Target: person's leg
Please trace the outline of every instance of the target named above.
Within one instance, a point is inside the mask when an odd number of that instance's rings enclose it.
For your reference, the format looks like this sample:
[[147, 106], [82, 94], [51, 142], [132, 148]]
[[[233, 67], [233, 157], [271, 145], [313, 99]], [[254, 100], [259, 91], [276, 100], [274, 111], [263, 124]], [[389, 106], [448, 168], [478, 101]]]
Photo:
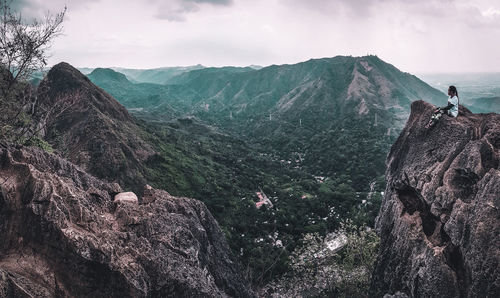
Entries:
[[438, 111], [432, 115], [430, 120], [427, 126], [428, 128], [433, 126], [438, 122], [442, 115], [442, 112], [440, 111]]

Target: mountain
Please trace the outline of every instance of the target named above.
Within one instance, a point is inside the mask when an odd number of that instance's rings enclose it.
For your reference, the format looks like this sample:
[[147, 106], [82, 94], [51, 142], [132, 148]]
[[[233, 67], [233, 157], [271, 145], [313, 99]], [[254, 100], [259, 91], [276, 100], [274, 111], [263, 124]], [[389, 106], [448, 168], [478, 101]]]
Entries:
[[[301, 154], [302, 163], [309, 171], [321, 175], [332, 175], [348, 168], [355, 172], [355, 176], [372, 176], [383, 171], [383, 165], [372, 164], [372, 160], [384, 160], [386, 148], [377, 153], [370, 152], [375, 147], [367, 144], [393, 143], [389, 139], [392, 134], [401, 128], [408, 114], [410, 102], [423, 98], [434, 103], [445, 103], [444, 95], [413, 76], [401, 72], [394, 67], [373, 56], [366, 57], [340, 57], [312, 60], [294, 65], [272, 66], [255, 71], [232, 74], [227, 74], [223, 77], [208, 75], [183, 84], [199, 94], [200, 100], [196, 102], [194, 115], [208, 122], [243, 136], [267, 150], [271, 150], [287, 159], [296, 152]], [[350, 151], [356, 151], [356, 156], [346, 156]], [[366, 180], [354, 179], [367, 185]], [[367, 175], [370, 169], [379, 169]], [[362, 138], [365, 143], [358, 143]], [[198, 73], [204, 70], [190, 72]]]
[[393, 297], [498, 297], [500, 293], [499, 267], [500, 261], [500, 157], [498, 153], [500, 148], [500, 114], [474, 114], [463, 108], [457, 118], [445, 117], [430, 130], [425, 127], [436, 107], [422, 101], [412, 103], [411, 114], [404, 129], [393, 146], [387, 158], [386, 189], [382, 204], [375, 226], [381, 238], [379, 253], [373, 274], [371, 297], [380, 297], [386, 294], [398, 294]]
[[[292, 65], [274, 65], [260, 69], [228, 67], [199, 69], [185, 72], [169, 79], [168, 90], [162, 87], [142, 86], [144, 94], [150, 88], [158, 101], [151, 105], [146, 95], [141, 103], [137, 96], [131, 111], [137, 116], [148, 121], [170, 120], [176, 113], [195, 116], [205, 122], [246, 141], [251, 146], [259, 151], [275, 155], [282, 160], [300, 160], [298, 166], [315, 175], [332, 176], [348, 173], [353, 179], [356, 189], [366, 189], [370, 181], [383, 173], [385, 155], [407, 118], [411, 101], [422, 99], [444, 106], [447, 96], [432, 88], [414, 76], [400, 71], [393, 66], [384, 62], [375, 56], [357, 57], [339, 57], [316, 59]], [[96, 84], [106, 89], [127, 106], [138, 84], [108, 86], [90, 76]], [[167, 111], [163, 113], [164, 105], [168, 105]]]
[[[410, 74], [402, 73], [393, 66], [384, 62], [375, 56], [359, 57], [340, 57], [316, 59], [293, 65], [270, 66], [260, 70], [238, 73], [228, 72], [224, 69], [219, 70], [222, 74], [217, 76], [203, 70], [193, 71], [182, 76], [189, 76], [194, 79], [181, 81], [182, 84], [193, 89], [199, 94], [204, 105], [198, 108], [203, 111], [208, 103], [211, 113], [232, 111], [234, 117], [252, 118], [256, 121], [273, 116], [289, 121], [299, 120], [299, 116], [305, 116], [303, 120], [308, 120], [307, 113], [313, 114], [330, 121], [316, 123], [323, 126], [327, 126], [340, 115], [351, 114], [364, 117], [375, 112], [389, 111], [393, 114], [404, 116], [408, 114], [410, 102], [424, 98], [433, 103], [440, 103], [444, 98], [442, 94]], [[385, 122], [383, 113], [379, 120]]]
[[470, 99], [464, 102], [464, 106], [468, 107], [472, 112], [479, 113], [489, 113], [493, 112], [496, 113], [500, 113], [500, 97], [486, 97], [484, 98], [478, 98]]
[[46, 140], [66, 158], [81, 167], [86, 171], [100, 178], [118, 182], [122, 185], [136, 189], [141, 189], [146, 182], [144, 178], [144, 169], [142, 165], [155, 155], [155, 150], [141, 136], [145, 134], [125, 108], [105, 92], [91, 83], [89, 79], [67, 63], [60, 63], [52, 68], [38, 87], [38, 110], [39, 118], [43, 120], [44, 135]]
[[[255, 68], [249, 67], [234, 67], [228, 66], [219, 68], [213, 67], [209, 68], [205, 68], [182, 73], [172, 77], [166, 82], [169, 84], [179, 84], [184, 85], [188, 83], [192, 86], [209, 87], [213, 81], [226, 80], [230, 76], [234, 74], [243, 73], [256, 70]], [[210, 76], [210, 80], [206, 79]]]
[[221, 229], [204, 204], [196, 200], [172, 196], [164, 191], [146, 187], [139, 200], [119, 198], [130, 194], [122, 193], [119, 184], [105, 182], [96, 178], [64, 159], [36, 148], [0, 148], [0, 231], [2, 238], [0, 245], [0, 297], [236, 297], [254, 297], [231, 254]]
[[89, 79], [91, 77], [95, 80], [100, 82], [102, 84], [110, 83], [125, 84], [130, 84], [130, 82], [124, 74], [120, 73], [108, 68], [96, 68], [88, 75]]
[[180, 74], [193, 70], [200, 69], [204, 68], [204, 66], [198, 64], [198, 65], [189, 66], [185, 67], [167, 67], [151, 69], [141, 69], [115, 68], [112, 69], [124, 74], [131, 80], [135, 82], [142, 83], [147, 83], [164, 84], [171, 78]]
[[148, 119], [158, 115], [157, 119], [168, 120], [181, 116], [180, 112], [172, 107], [171, 104], [174, 101], [180, 102], [179, 97], [186, 93], [178, 86], [167, 86], [149, 83], [134, 83], [128, 80], [125, 75], [111, 69], [98, 68], [86, 76], [93, 82], [114, 97], [120, 99], [120, 103], [126, 107], [129, 111], [142, 118]]
[[450, 85], [456, 86], [461, 100], [465, 103], [471, 99], [477, 98], [496, 97], [500, 96], [500, 73], [490, 72], [492, 73], [436, 73], [428, 74], [430, 73], [418, 74], [419, 77], [432, 86], [445, 93]]

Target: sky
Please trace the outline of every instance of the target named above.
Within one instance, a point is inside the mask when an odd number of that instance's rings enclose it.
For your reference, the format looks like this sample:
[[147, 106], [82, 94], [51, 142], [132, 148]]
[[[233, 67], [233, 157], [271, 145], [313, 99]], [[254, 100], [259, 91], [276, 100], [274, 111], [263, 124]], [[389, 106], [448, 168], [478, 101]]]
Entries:
[[49, 11], [55, 13], [67, 7], [63, 35], [54, 40], [51, 50], [50, 65], [63, 61], [78, 67], [109, 67], [150, 68], [201, 64], [205, 66], [237, 66], [283, 64], [293, 64], [313, 58], [333, 57], [339, 55], [363, 56], [369, 54], [376, 55], [403, 71], [414, 73], [436, 72], [440, 73], [459, 72], [500, 72], [500, 0], [13, 0], [13, 8], [20, 10], [25, 18], [41, 17]]

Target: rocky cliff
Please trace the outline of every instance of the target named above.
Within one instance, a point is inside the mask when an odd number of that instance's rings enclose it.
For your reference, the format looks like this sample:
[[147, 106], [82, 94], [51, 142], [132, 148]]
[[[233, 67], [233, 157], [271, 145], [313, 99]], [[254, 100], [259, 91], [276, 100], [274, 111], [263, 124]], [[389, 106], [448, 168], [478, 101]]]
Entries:
[[121, 192], [120, 185], [100, 181], [66, 160], [34, 148], [0, 148], [0, 297], [228, 297], [248, 297], [252, 295], [236, 265], [229, 256], [229, 248], [219, 227], [203, 203], [190, 199], [173, 197], [164, 191], [146, 188], [140, 204], [133, 200], [114, 200], [116, 194]]
[[422, 101], [412, 103], [410, 117], [404, 129], [388, 155], [386, 176], [387, 187], [376, 225], [381, 237], [381, 246], [373, 275], [371, 290], [374, 296], [380, 297], [386, 294], [415, 297], [500, 297], [500, 180], [499, 156], [500, 140], [500, 114], [473, 114], [464, 108], [457, 118], [444, 117], [436, 126], [428, 130], [425, 126], [435, 107]]

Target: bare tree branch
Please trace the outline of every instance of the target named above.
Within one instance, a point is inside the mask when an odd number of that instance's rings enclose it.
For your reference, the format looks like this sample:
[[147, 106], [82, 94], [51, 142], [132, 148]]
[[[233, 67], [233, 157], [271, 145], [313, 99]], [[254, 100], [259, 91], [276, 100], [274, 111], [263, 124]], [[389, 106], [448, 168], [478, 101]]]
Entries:
[[36, 94], [27, 81], [35, 71], [43, 69], [47, 63], [48, 53], [53, 39], [62, 33], [62, 24], [66, 12], [66, 8], [61, 12], [54, 15], [48, 13], [43, 20], [24, 21], [20, 13], [16, 14], [11, 9], [12, 0], [0, 0], [0, 120], [0, 142], [7, 140], [14, 141], [26, 137], [27, 134], [36, 132], [32, 129], [31, 118], [35, 112]]

